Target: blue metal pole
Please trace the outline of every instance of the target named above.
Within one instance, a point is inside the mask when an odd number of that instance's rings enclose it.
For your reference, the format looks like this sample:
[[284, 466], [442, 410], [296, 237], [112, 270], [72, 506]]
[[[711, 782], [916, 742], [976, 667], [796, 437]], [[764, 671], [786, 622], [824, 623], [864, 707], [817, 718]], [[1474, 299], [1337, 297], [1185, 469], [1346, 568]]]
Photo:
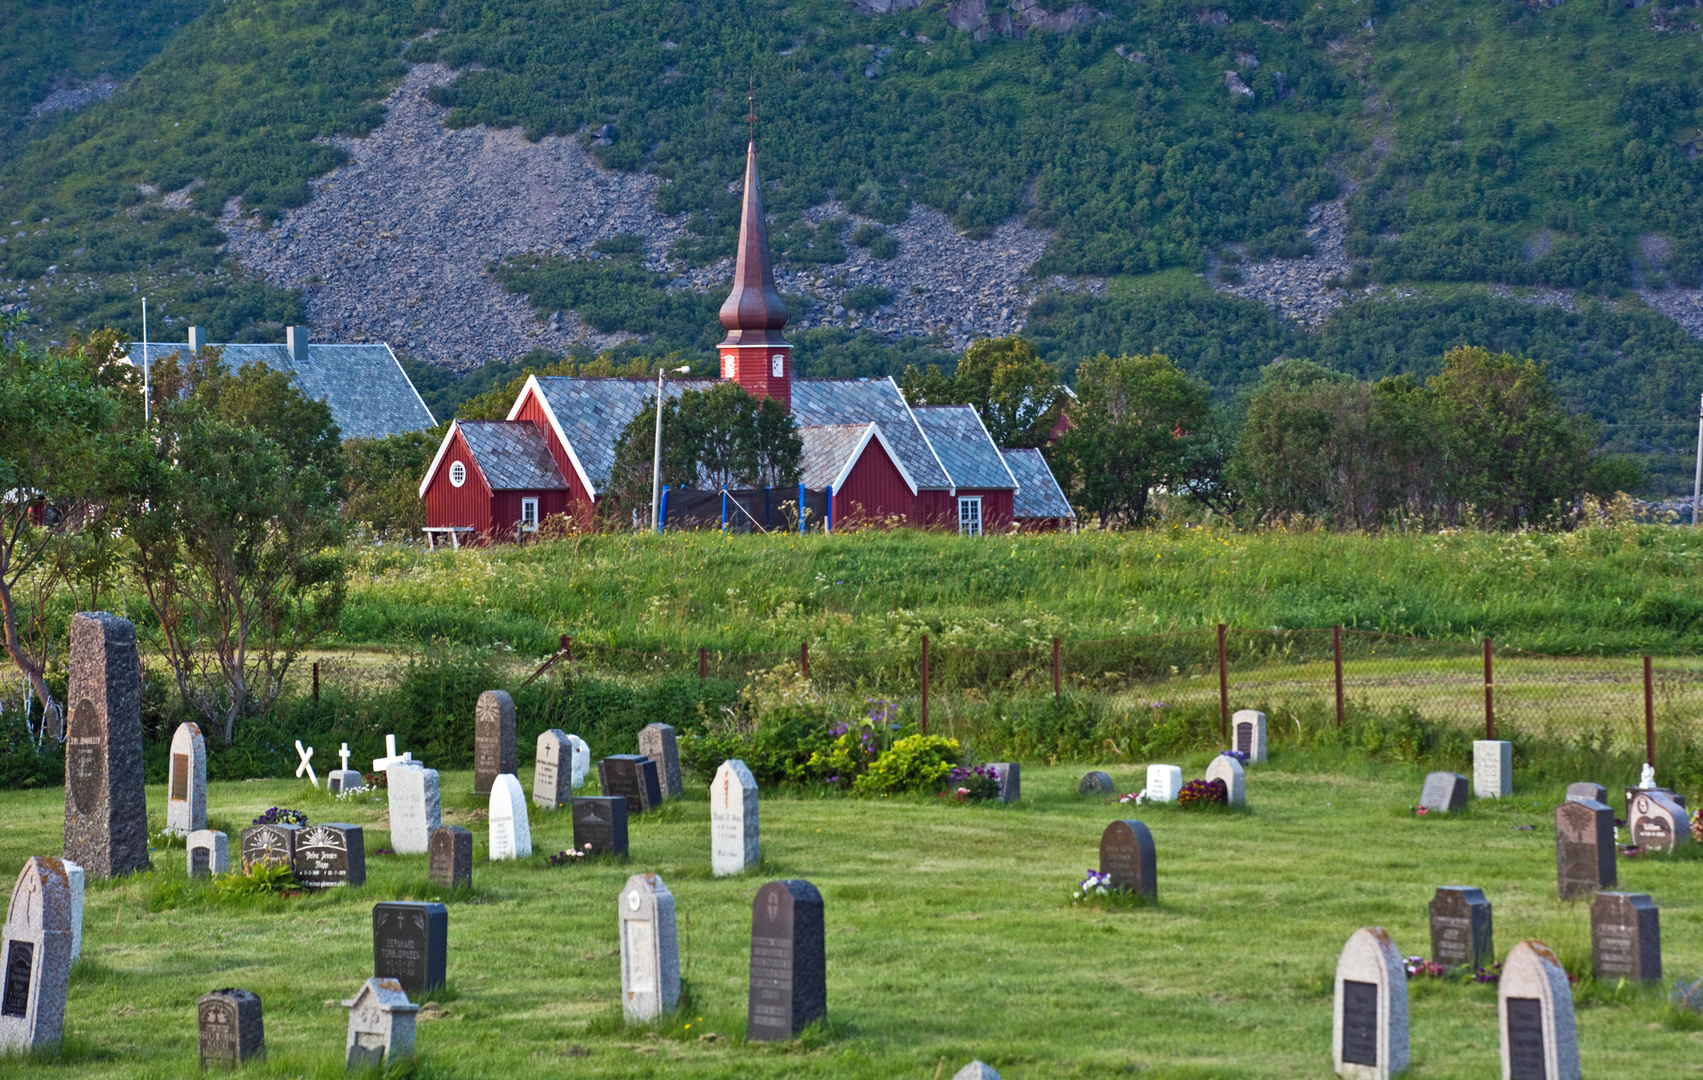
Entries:
[[724, 488], [721, 494], [721, 529], [725, 533], [727, 529], [728, 519], [728, 496], [727, 492]]
[[825, 533], [831, 535], [832, 531], [833, 519], [832, 507], [833, 489], [831, 483], [826, 489]]
[[666, 525], [668, 492], [670, 488], [664, 484], [661, 489], [657, 529], [658, 534], [663, 532]]
[[800, 535], [804, 535], [806, 531], [806, 489], [804, 483], [798, 484], [798, 493], [799, 531]]

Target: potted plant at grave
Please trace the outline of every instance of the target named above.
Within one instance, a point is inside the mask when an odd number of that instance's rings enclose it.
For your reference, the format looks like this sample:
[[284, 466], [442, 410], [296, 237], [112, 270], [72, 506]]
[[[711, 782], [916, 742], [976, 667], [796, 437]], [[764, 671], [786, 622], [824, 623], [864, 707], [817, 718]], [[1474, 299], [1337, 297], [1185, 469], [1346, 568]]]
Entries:
[[953, 767], [946, 775], [943, 790], [937, 793], [937, 798], [945, 799], [949, 794], [953, 800], [959, 802], [982, 801], [997, 798], [1000, 790], [1000, 777], [992, 767], [983, 765]]
[[1224, 781], [1217, 779], [1208, 781], [1196, 779], [1186, 782], [1179, 792], [1176, 801], [1178, 806], [1185, 809], [1228, 804], [1228, 791]]

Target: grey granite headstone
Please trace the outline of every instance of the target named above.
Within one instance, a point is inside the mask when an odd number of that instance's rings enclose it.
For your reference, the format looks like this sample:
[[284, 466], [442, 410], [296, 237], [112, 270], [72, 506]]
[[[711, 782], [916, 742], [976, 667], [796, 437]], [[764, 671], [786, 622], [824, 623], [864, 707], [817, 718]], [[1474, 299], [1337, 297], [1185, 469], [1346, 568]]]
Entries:
[[1354, 1080], [1385, 1080], [1406, 1070], [1409, 1058], [1406, 974], [1402, 956], [1381, 926], [1358, 929], [1345, 944], [1336, 969], [1333, 1041], [1333, 1059], [1336, 1075]]
[[0, 1037], [0, 1052], [45, 1050], [58, 1046], [62, 1035], [73, 948], [70, 885], [61, 859], [38, 856], [27, 859], [14, 886], [4, 926], [0, 928]]
[[327, 776], [327, 790], [329, 794], [338, 795], [363, 790], [365, 786], [364, 776], [357, 770], [349, 770], [339, 769], [330, 771]]
[[629, 811], [647, 812], [660, 806], [663, 798], [659, 769], [655, 760], [643, 755], [612, 755], [597, 762], [602, 794], [606, 796], [618, 795], [627, 798]]
[[1578, 782], [1569, 785], [1566, 790], [1565, 799], [1570, 801], [1584, 799], [1606, 804], [1607, 793], [1606, 788], [1602, 785], [1590, 782]]
[[370, 977], [353, 998], [343, 1001], [342, 1005], [350, 1010], [346, 1043], [346, 1071], [375, 1069], [387, 1064], [394, 1064], [412, 1056], [414, 1051], [416, 1018], [419, 1006], [411, 1003], [397, 979]]
[[1466, 808], [1468, 801], [1468, 781], [1463, 775], [1447, 772], [1434, 772], [1427, 775], [1418, 805], [1432, 812], [1453, 812]]
[[458, 826], [442, 826], [432, 832], [429, 843], [428, 880], [432, 883], [450, 889], [470, 887], [473, 857], [473, 837], [469, 830]]
[[1115, 792], [1114, 782], [1110, 775], [1103, 771], [1091, 771], [1082, 778], [1079, 784], [1079, 794], [1086, 795], [1109, 795]]
[[623, 1012], [627, 1022], [644, 1022], [673, 1012], [679, 1003], [681, 985], [674, 897], [659, 875], [644, 873], [632, 875], [623, 887], [617, 901], [621, 960]]
[[548, 809], [555, 809], [567, 805], [573, 797], [572, 774], [572, 759], [573, 749], [568, 735], [558, 728], [552, 728], [539, 735], [536, 746], [535, 768], [532, 798], [534, 805]]
[[445, 982], [447, 950], [447, 908], [442, 903], [428, 903], [395, 901], [376, 904], [373, 910], [374, 977], [395, 979], [411, 997], [421, 997]]
[[995, 773], [999, 781], [998, 800], [1004, 803], [1010, 803], [1019, 800], [1021, 792], [1020, 764], [1015, 762], [1002, 762], [998, 763], [990, 763], [988, 767]]
[[1690, 820], [1685, 808], [1661, 791], [1642, 791], [1632, 799], [1628, 818], [1630, 842], [1645, 851], [1670, 854], [1677, 848], [1693, 843], [1690, 831]]
[[1257, 710], [1238, 710], [1231, 717], [1232, 748], [1246, 754], [1248, 764], [1267, 762], [1267, 715]]
[[752, 774], [741, 760], [727, 760], [719, 767], [711, 784], [710, 796], [711, 810], [712, 871], [715, 876], [737, 874], [756, 864], [760, 858], [759, 842], [758, 787]]
[[66, 874], [69, 889], [72, 937], [72, 949], [71, 956], [73, 964], [81, 955], [86, 884], [86, 872], [76, 862], [69, 860], [60, 860]]
[[1542, 942], [1524, 941], [1515, 946], [1504, 962], [1498, 985], [1502, 1067], [1504, 1080], [1581, 1080], [1572, 996], [1567, 974], [1551, 951]]
[[180, 724], [173, 736], [168, 762], [167, 807], [167, 829], [181, 836], [206, 828], [206, 743], [198, 726], [190, 721]]
[[748, 1042], [792, 1040], [808, 1024], [826, 1015], [825, 931], [823, 902], [819, 891], [808, 881], [792, 879], [768, 883], [758, 890], [753, 903], [752, 936], [747, 1034]]
[[1208, 767], [1204, 779], [1209, 782], [1216, 779], [1225, 784], [1228, 806], [1246, 806], [1245, 785], [1245, 771], [1240, 761], [1233, 757], [1225, 754], [1216, 755]]
[[490, 690], [481, 694], [476, 705], [475, 734], [474, 795], [490, 795], [493, 783], [499, 774], [518, 774], [515, 707], [511, 695], [501, 690]]
[[228, 837], [222, 831], [202, 829], [190, 834], [186, 842], [186, 859], [188, 875], [193, 878], [218, 876], [229, 872]]
[[139, 665], [134, 626], [127, 620], [104, 612], [76, 614], [72, 619], [68, 698], [70, 713], [65, 749], [65, 854], [96, 878], [120, 876], [149, 866], [147, 816], [143, 776]]
[[358, 887], [366, 883], [364, 832], [361, 826], [344, 823], [329, 823], [307, 826], [297, 836], [293, 862], [296, 879], [307, 889], [319, 889], [342, 887]]
[[1473, 744], [1473, 795], [1479, 798], [1502, 798], [1512, 794], [1512, 743], [1504, 740], [1475, 740]]
[[260, 998], [251, 992], [237, 988], [227, 988], [206, 994], [198, 1002], [198, 1030], [200, 1065], [203, 1070], [214, 1067], [235, 1068], [250, 1060], [265, 1057], [262, 1007]]
[[244, 874], [250, 874], [255, 866], [263, 864], [294, 867], [296, 845], [302, 828], [292, 824], [260, 824], [247, 827], [240, 834], [240, 847], [241, 869]]
[[628, 826], [627, 799], [622, 796], [604, 796], [600, 797], [574, 797], [572, 804], [573, 826], [573, 841], [576, 849], [594, 855], [626, 855], [628, 851]]
[[1662, 972], [1659, 910], [1648, 895], [1618, 892], [1599, 892], [1594, 899], [1591, 913], [1593, 976], [1598, 982], [1623, 978], [1636, 982], [1660, 980]]
[[1001, 1080], [999, 1073], [981, 1061], [977, 1060], [968, 1064], [954, 1074], [952, 1080]]
[[676, 730], [672, 725], [653, 722], [641, 729], [638, 734], [639, 753], [657, 762], [660, 771], [659, 780], [665, 797], [677, 797], [683, 792], [683, 785]]
[[1556, 810], [1556, 851], [1559, 895], [1562, 900], [1585, 898], [1617, 883], [1616, 853], [1612, 810], [1604, 804], [1590, 800], [1575, 799], [1564, 802]]
[[1480, 888], [1446, 886], [1437, 888], [1428, 908], [1431, 939], [1431, 960], [1448, 968], [1490, 966], [1494, 961], [1492, 907]]
[[1131, 819], [1112, 822], [1104, 829], [1100, 843], [1100, 873], [1109, 875], [1112, 886], [1129, 890], [1156, 901], [1156, 854], [1150, 831], [1141, 821]]
[[428, 852], [430, 833], [441, 825], [441, 807], [438, 772], [411, 762], [398, 762], [388, 767], [388, 801], [390, 817], [391, 848], [398, 854], [423, 854]]

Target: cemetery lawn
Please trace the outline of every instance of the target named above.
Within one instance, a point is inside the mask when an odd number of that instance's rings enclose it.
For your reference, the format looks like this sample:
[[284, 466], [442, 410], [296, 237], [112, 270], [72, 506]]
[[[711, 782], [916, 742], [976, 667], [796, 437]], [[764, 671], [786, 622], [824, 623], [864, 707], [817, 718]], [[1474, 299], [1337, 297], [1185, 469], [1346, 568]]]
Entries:
[[[1450, 820], [1410, 815], [1422, 776], [1399, 765], [1328, 771], [1281, 747], [1273, 764], [1249, 768], [1249, 813], [1126, 808], [1076, 796], [1081, 768], [1025, 768], [1022, 800], [1013, 807], [765, 795], [760, 806], [765, 866], [743, 877], [716, 880], [709, 872], [708, 799], [701, 780], [682, 799], [632, 823], [633, 860], [551, 868], [544, 855], [570, 845], [569, 815], [532, 811], [533, 860], [496, 866], [482, 862], [486, 827], [467, 772], [443, 772], [445, 823], [470, 826], [477, 841], [473, 892], [449, 902], [449, 985], [420, 1014], [420, 1077], [945, 1078], [977, 1056], [1012, 1080], [1049, 1077], [1329, 1077], [1332, 974], [1338, 952], [1354, 928], [1382, 924], [1405, 954], [1429, 953], [1426, 904], [1438, 884], [1479, 885], [1493, 902], [1498, 957], [1524, 937], [1546, 940], [1573, 970], [1589, 967], [1589, 907], [1556, 901], [1552, 817], [1560, 789], [1528, 789]], [[64, 1053], [47, 1061], [0, 1060], [0, 1077], [180, 1077], [195, 1074], [195, 999], [209, 990], [238, 985], [262, 996], [269, 1058], [249, 1075], [339, 1078], [347, 1015], [340, 1006], [371, 972], [370, 907], [383, 899], [440, 897], [425, 881], [426, 857], [369, 856], [366, 887], [299, 898], [216, 901], [209, 886], [185, 881], [182, 847], [155, 851], [153, 872], [115, 883], [89, 883], [83, 957], [72, 978]], [[743, 1043], [751, 897], [764, 880], [801, 876], [820, 887], [826, 902], [829, 1020], [792, 1045]], [[1580, 983], [1578, 1027], [1585, 1076], [1670, 1078], [1703, 1067], [1703, 1017], [1670, 1010], [1657, 991]], [[673, 1022], [643, 1029], [622, 1025], [615, 900], [627, 875], [658, 871], [676, 895], [687, 1005]], [[1495, 988], [1426, 980], [1411, 984], [1412, 1077], [1483, 1080], [1499, 1071]], [[1703, 976], [1703, 858], [1621, 860], [1621, 889], [1650, 893], [1660, 907], [1666, 983]], [[1068, 907], [1070, 888], [1096, 860], [1101, 829], [1118, 816], [1146, 820], [1158, 848], [1159, 906], [1108, 912]], [[232, 835], [272, 804], [366, 826], [368, 853], [386, 846], [383, 800], [338, 802], [285, 781], [210, 784], [209, 824]], [[0, 867], [9, 883], [28, 855], [62, 850], [62, 790], [0, 792]], [[1110, 768], [1122, 790], [1141, 787], [1141, 765]], [[163, 823], [163, 789], [148, 788], [154, 828]], [[1183, 758], [1185, 777], [1202, 774], [1207, 757]]]

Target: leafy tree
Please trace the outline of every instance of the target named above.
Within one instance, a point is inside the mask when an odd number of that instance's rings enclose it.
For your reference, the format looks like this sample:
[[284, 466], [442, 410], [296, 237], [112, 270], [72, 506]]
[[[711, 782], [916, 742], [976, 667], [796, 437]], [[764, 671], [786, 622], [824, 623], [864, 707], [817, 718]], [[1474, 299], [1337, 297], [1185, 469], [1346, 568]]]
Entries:
[[[661, 483], [674, 487], [713, 489], [756, 486], [780, 487], [797, 483], [802, 466], [803, 447], [793, 417], [774, 399], [757, 400], [735, 382], [720, 382], [706, 391], [688, 390], [662, 404]], [[657, 403], [653, 395], [623, 429], [616, 442], [610, 489], [622, 503], [630, 506], [647, 505], [650, 501]]]
[[401, 433], [381, 438], [353, 438], [342, 441], [343, 475], [343, 516], [346, 522], [362, 522], [378, 534], [393, 533], [403, 538], [416, 537], [425, 523], [425, 507], [417, 488], [448, 428], [447, 422], [425, 431]]
[[1019, 335], [981, 340], [972, 343], [959, 360], [952, 376], [943, 375], [936, 364], [922, 370], [913, 365], [905, 371], [901, 387], [911, 404], [968, 404], [975, 407], [996, 443], [1000, 447], [1023, 448], [1045, 447], [1068, 398], [1057, 369], [1041, 357], [1032, 344]]

